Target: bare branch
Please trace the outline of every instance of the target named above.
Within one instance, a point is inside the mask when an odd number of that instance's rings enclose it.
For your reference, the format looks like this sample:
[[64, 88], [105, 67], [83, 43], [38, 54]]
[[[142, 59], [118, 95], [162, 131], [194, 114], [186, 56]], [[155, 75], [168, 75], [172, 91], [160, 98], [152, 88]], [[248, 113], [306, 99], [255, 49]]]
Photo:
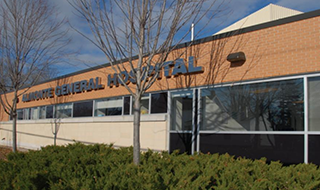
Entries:
[[[87, 21], [88, 27], [94, 36], [91, 38], [82, 33], [79, 29], [74, 29], [86, 38], [101, 50], [105, 55], [113, 70], [117, 75], [120, 82], [131, 94], [135, 99], [134, 108], [134, 140], [135, 163], [138, 164], [136, 157], [138, 155], [136, 149], [140, 150], [139, 140], [136, 139], [139, 137], [140, 105], [140, 100], [142, 96], [154, 83], [158, 79], [160, 70], [165, 66], [164, 64], [166, 60], [179, 43], [183, 42], [185, 38], [190, 32], [189, 24], [193, 23], [197, 24], [206, 17], [210, 21], [220, 10], [213, 11], [212, 9], [218, 1], [202, 0], [134, 0], [119, 0], [115, 1], [109, 0], [69, 0], [70, 4], [74, 7], [81, 17]], [[123, 71], [129, 72], [129, 78], [135, 81], [134, 85], [130, 85], [126, 84], [121, 75]], [[117, 61], [125, 58], [127, 62], [121, 62]], [[136, 59], [132, 59], [134, 55], [137, 55]], [[176, 57], [177, 60], [183, 53]], [[218, 8], [224, 3], [218, 4]], [[193, 44], [189, 42], [189, 47]]]
[[62, 27], [66, 22], [65, 20], [58, 20], [57, 15], [57, 9], [46, 1], [42, 0], [3, 0], [0, 4], [0, 53], [1, 57], [0, 62], [1, 73], [0, 80], [0, 102], [6, 113], [11, 115], [13, 119], [13, 149], [16, 150], [16, 136], [17, 104], [18, 98], [28, 91], [31, 86], [38, 82], [46, 73], [50, 72], [52, 66], [63, 59], [69, 52], [66, 47], [70, 40], [67, 36], [67, 30], [63, 30]]

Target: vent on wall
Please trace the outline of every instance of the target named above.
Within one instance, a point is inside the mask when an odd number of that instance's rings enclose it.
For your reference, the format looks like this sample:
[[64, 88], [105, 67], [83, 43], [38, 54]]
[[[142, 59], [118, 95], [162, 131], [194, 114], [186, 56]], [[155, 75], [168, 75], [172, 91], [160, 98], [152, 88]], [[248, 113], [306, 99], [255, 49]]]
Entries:
[[235, 52], [237, 53], [232, 53], [227, 56], [227, 60], [232, 63], [245, 62], [246, 60], [246, 58], [244, 52]]

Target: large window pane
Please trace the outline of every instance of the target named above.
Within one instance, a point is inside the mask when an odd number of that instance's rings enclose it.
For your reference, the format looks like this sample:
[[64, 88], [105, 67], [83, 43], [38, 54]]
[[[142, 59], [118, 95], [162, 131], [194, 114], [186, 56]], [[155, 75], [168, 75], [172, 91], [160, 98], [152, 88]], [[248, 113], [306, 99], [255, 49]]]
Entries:
[[92, 116], [93, 106], [93, 101], [89, 101], [87, 102], [80, 102], [74, 103], [73, 112], [73, 117], [81, 117]]
[[39, 119], [45, 119], [46, 117], [46, 106], [43, 106], [39, 108]]
[[180, 92], [178, 93], [173, 93], [172, 96], [172, 106], [171, 111], [172, 109], [171, 118], [171, 130], [183, 130], [181, 131], [188, 130], [192, 130], [192, 125], [193, 119], [192, 113], [193, 97], [192, 92]]
[[181, 132], [183, 133], [170, 133], [170, 147], [169, 149], [170, 153], [171, 153], [176, 150], [179, 150], [180, 153], [182, 153], [186, 152], [187, 154], [191, 154], [192, 144], [192, 133], [185, 133]]
[[315, 164], [320, 165], [320, 147], [320, 135], [309, 135], [308, 138], [308, 143], [309, 147], [308, 148], [309, 154], [309, 158], [308, 162], [310, 163], [314, 163]]
[[50, 106], [46, 106], [46, 118], [53, 118], [53, 115], [54, 111], [53, 110], [54, 106], [52, 105], [48, 105]]
[[71, 117], [72, 109], [72, 103], [67, 103], [69, 104], [65, 104], [57, 105], [56, 108], [56, 118], [66, 118]]
[[23, 110], [23, 120], [29, 120], [31, 116], [31, 109], [30, 108], [26, 108], [24, 109]]
[[37, 107], [33, 108], [31, 108], [31, 119], [35, 120], [39, 119], [39, 108]]
[[145, 96], [144, 95], [141, 99], [141, 114], [148, 114], [149, 112], [149, 95]]
[[[149, 114], [149, 95], [144, 95], [141, 99], [140, 103], [141, 107], [141, 110], [140, 111], [142, 115], [147, 114]], [[130, 114], [133, 114], [134, 104], [134, 99], [133, 97], [132, 104], [132, 113]]]
[[19, 109], [21, 110], [17, 110], [17, 119], [19, 120], [23, 120], [23, 109]]
[[239, 85], [231, 87], [226, 87], [202, 90], [202, 121], [201, 130], [234, 131], [304, 131], [303, 83], [301, 78], [296, 80], [281, 81], [244, 85]]
[[320, 131], [320, 77], [316, 77], [314, 78], [309, 78], [308, 81], [308, 95], [309, 100], [308, 98], [309, 105], [308, 103], [309, 111], [309, 130], [312, 131]]
[[295, 164], [304, 162], [304, 135], [291, 135], [269, 134], [200, 134], [200, 151], [204, 153], [208, 153], [209, 152], [213, 154], [216, 153], [223, 154], [227, 153], [231, 155], [239, 156], [248, 158], [253, 159], [259, 159], [262, 157], [266, 157], [270, 161], [280, 161], [286, 164]]
[[151, 113], [167, 113], [167, 92], [163, 93], [152, 94], [151, 97]]
[[122, 108], [123, 102], [122, 97], [118, 97], [120, 98], [113, 98], [101, 100], [96, 100], [95, 103], [95, 116], [100, 116], [117, 115], [121, 115], [122, 113]]
[[123, 107], [124, 109], [123, 114], [125, 115], [129, 115], [130, 113], [130, 104], [131, 106], [130, 101], [130, 97], [124, 97]]

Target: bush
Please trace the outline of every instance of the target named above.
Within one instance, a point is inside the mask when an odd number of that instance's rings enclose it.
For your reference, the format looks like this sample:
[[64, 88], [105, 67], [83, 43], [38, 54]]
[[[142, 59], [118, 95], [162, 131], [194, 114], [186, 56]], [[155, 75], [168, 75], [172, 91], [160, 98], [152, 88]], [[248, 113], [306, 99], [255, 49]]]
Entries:
[[4, 160], [0, 161], [0, 189], [75, 189], [79, 190], [106, 189], [320, 189], [320, 171], [316, 165], [310, 164], [304, 164], [285, 166], [278, 162], [266, 163], [266, 159], [254, 160], [239, 158], [235, 158], [227, 154], [223, 155], [213, 154], [215, 155], [203, 154], [193, 155], [179, 154], [176, 152], [172, 154], [165, 152], [160, 153], [149, 151], [142, 153], [140, 166], [136, 166], [132, 164], [132, 148], [125, 148], [115, 149], [111, 146], [98, 144], [94, 145], [85, 145], [78, 143], [65, 146], [48, 146], [39, 151], [30, 151], [26, 153], [12, 153], [8, 155], [8, 161]]

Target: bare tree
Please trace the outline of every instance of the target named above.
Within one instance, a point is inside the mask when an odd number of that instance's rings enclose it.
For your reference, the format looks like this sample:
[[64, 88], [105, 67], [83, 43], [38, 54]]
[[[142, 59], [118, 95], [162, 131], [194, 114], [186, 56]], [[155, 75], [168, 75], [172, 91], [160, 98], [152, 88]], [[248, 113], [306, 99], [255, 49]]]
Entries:
[[51, 65], [61, 61], [63, 57], [67, 52], [65, 48], [69, 41], [66, 35], [67, 30], [63, 30], [64, 20], [58, 21], [58, 16], [56, 8], [44, 0], [3, 0], [0, 4], [0, 56], [0, 102], [5, 112], [10, 115], [13, 121], [12, 133], [13, 135], [13, 151], [15, 152], [17, 148], [17, 142], [16, 137], [17, 129], [17, 104], [21, 96], [29, 90], [29, 88], [50, 72]]
[[[77, 29], [76, 30], [95, 45], [104, 53], [114, 72], [113, 79], [113, 85], [120, 83], [130, 92], [134, 99], [133, 111], [134, 119], [134, 132], [133, 143], [134, 149], [133, 162], [138, 165], [140, 160], [140, 121], [141, 97], [152, 85], [157, 79], [162, 68], [166, 66], [165, 62], [170, 53], [176, 48], [176, 44], [181, 43], [190, 32], [190, 28], [185, 26], [193, 23], [196, 25], [205, 18], [208, 22], [220, 11], [224, 2], [217, 3], [216, 1], [196, 0], [121, 0], [115, 1], [111, 0], [72, 0], [71, 4], [86, 21], [93, 35], [93, 40]], [[128, 79], [135, 84], [134, 87], [127, 84]], [[130, 73], [128, 77], [124, 73]], [[127, 61], [120, 61], [125, 59]]]

